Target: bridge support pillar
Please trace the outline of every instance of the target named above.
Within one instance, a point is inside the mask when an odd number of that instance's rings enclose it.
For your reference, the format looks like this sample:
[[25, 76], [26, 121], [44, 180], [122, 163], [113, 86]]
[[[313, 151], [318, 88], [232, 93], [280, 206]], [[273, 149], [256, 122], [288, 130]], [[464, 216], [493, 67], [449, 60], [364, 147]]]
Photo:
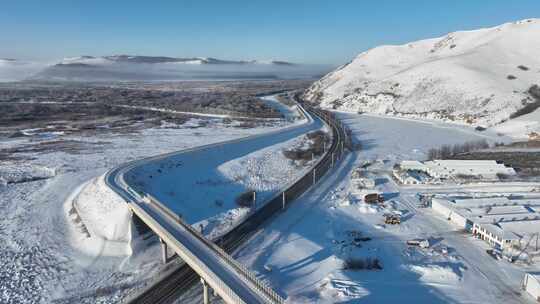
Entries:
[[162, 256], [162, 260], [163, 264], [166, 264], [168, 261], [167, 244], [162, 240], [164, 239], [159, 238], [159, 239], [161, 246]]
[[203, 304], [209, 304], [209, 299], [208, 286], [206, 282], [201, 277], [201, 283], [203, 287]]

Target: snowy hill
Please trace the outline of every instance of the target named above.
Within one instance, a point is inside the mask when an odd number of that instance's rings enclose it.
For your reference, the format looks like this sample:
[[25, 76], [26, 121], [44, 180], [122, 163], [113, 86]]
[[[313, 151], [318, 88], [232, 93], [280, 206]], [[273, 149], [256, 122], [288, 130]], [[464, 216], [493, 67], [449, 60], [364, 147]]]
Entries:
[[[324, 107], [353, 112], [368, 112], [395, 115], [438, 119], [488, 127], [499, 125], [511, 118], [517, 118], [540, 107], [540, 96], [536, 95], [533, 86], [540, 83], [540, 19], [531, 19], [478, 30], [455, 32], [439, 38], [418, 41], [398, 46], [381, 46], [362, 53], [349, 63], [328, 74], [309, 88], [305, 95], [307, 99]], [[518, 137], [526, 137], [528, 132], [540, 129], [538, 122], [523, 129], [523, 124], [516, 124], [500, 130]]]

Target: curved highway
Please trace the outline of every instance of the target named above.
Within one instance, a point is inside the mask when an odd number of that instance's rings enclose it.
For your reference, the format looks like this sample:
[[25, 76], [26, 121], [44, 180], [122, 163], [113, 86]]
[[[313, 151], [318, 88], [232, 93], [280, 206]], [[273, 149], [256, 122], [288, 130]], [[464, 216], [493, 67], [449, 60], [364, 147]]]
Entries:
[[[254, 275], [237, 263], [219, 248], [202, 236], [175, 214], [179, 212], [168, 206], [163, 206], [158, 199], [148, 199], [141, 189], [130, 186], [125, 177], [134, 171], [148, 164], [157, 163], [165, 159], [179, 161], [185, 164], [181, 169], [195, 172], [199, 172], [202, 164], [207, 168], [215, 168], [225, 161], [237, 158], [258, 150], [293, 138], [321, 127], [324, 123], [318, 118], [313, 118], [299, 105], [300, 110], [308, 120], [304, 123], [263, 134], [167, 154], [131, 162], [125, 164], [108, 172], [105, 179], [107, 184], [128, 202], [131, 210], [146, 224], [216, 291], [228, 303], [281, 303], [283, 300], [269, 288], [257, 280]], [[184, 179], [185, 185], [189, 186], [191, 179]], [[190, 177], [200, 177], [194, 174]], [[178, 184], [179, 180], [173, 181]], [[188, 188], [184, 189], [189, 192]]]

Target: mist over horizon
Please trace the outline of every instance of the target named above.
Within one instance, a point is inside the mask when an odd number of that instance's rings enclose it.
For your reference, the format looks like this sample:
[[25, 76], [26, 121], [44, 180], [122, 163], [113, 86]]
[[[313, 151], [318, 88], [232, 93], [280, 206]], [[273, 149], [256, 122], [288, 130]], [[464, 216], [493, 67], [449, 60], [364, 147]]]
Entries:
[[[216, 80], [269, 79], [314, 79], [320, 77], [330, 71], [334, 66], [324, 65], [298, 64], [281, 61], [230, 61], [211, 58], [202, 58], [182, 59], [166, 57], [142, 56], [123, 56], [131, 59], [113, 61], [107, 58], [116, 58], [120, 56], [95, 57], [87, 56], [68, 58], [54, 62], [40, 62], [20, 61], [13, 59], [0, 59], [0, 82], [7, 82], [29, 80], [52, 81], [148, 81]], [[179, 62], [169, 62], [165, 60], [184, 60]]]

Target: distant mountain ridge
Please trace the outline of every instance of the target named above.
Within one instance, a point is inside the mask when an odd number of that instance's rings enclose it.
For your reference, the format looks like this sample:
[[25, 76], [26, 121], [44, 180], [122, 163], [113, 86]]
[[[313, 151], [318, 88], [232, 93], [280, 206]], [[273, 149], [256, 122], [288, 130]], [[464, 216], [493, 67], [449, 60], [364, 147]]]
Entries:
[[193, 80], [242, 80], [295, 79], [318, 78], [330, 70], [330, 66], [318, 65], [306, 65], [274, 60], [270, 61], [250, 60], [225, 60], [208, 57], [184, 57], [124, 55], [96, 56], [86, 55], [82, 56], [65, 58], [55, 63], [49, 64], [26, 79], [33, 80], [90, 82], [115, 81], [170, 81]]
[[498, 126], [514, 119], [527, 119], [527, 123], [522, 123], [519, 131], [504, 132], [522, 136], [540, 129], [539, 121], [522, 116], [540, 107], [540, 97], [536, 94], [535, 85], [540, 85], [540, 19], [527, 19], [490, 28], [450, 33], [443, 37], [418, 41], [400, 45], [391, 45], [376, 47], [360, 54], [352, 61], [329, 73], [310, 87], [305, 94], [306, 99], [323, 107], [354, 112], [365, 112], [443, 120], [486, 127]]
[[151, 56], [129, 55], [120, 55], [102, 56], [98, 57], [85, 55], [77, 57], [63, 59], [58, 65], [75, 65], [79, 64], [94, 65], [99, 65], [117, 63], [151, 64], [174, 63], [197, 64], [230, 64], [234, 65], [255, 64], [295, 65], [293, 63], [282, 61], [256, 61], [258, 60], [245, 61], [223, 60], [210, 57], [195, 57], [185, 58], [161, 56]]

